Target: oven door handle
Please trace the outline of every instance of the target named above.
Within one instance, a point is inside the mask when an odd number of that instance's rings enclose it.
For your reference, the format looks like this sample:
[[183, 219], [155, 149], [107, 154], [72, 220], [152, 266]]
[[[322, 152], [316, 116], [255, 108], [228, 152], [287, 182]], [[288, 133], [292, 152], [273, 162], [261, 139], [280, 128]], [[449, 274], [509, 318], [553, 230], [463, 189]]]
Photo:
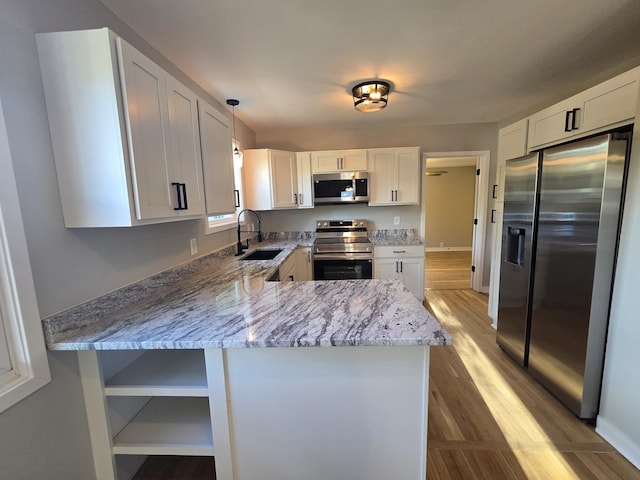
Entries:
[[334, 254], [314, 253], [314, 261], [331, 260], [367, 260], [372, 261], [372, 256], [369, 254]]

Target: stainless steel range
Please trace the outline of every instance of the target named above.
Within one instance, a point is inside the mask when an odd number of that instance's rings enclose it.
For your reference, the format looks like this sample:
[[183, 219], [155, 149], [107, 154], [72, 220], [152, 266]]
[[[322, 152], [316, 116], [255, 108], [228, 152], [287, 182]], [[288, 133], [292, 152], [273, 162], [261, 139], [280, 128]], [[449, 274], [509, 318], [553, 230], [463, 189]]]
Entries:
[[314, 280], [372, 279], [373, 247], [368, 238], [368, 222], [364, 220], [317, 220], [316, 225], [316, 239], [314, 243]]

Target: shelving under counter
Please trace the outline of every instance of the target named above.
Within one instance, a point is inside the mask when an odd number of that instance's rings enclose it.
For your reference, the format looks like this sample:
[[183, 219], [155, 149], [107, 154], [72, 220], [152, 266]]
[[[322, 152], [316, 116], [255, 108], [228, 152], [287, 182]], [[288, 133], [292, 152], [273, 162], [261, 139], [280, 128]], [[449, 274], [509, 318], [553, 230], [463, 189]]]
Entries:
[[304, 470], [306, 478], [425, 479], [429, 356], [430, 345], [450, 345], [450, 336], [399, 281], [383, 280], [304, 282], [265, 282], [301, 242], [274, 242], [267, 246], [285, 247], [274, 260], [254, 262], [223, 255], [210, 255], [46, 320], [45, 328], [49, 349], [78, 350], [97, 478], [127, 480], [147, 455], [213, 455], [218, 480], [295, 479]]

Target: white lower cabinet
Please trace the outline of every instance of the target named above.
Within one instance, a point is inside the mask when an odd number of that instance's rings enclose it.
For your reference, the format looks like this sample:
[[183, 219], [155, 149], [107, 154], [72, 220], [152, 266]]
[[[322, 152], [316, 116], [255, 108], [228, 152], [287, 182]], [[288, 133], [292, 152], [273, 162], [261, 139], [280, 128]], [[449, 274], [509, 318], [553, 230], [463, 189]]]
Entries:
[[[230, 447], [224, 381], [220, 379], [222, 369], [222, 350], [137, 350], [133, 351], [84, 351], [78, 353], [88, 418], [97, 480], [129, 480], [149, 455], [214, 456], [219, 478], [229, 478], [219, 472], [230, 472]], [[211, 411], [219, 412], [219, 418], [214, 420]]]
[[409, 291], [413, 293], [416, 298], [422, 301], [424, 297], [424, 245], [416, 246], [374, 246], [374, 259], [373, 270], [374, 278], [381, 279], [396, 279], [402, 281]]
[[298, 247], [294, 252], [296, 260], [295, 261], [295, 268], [294, 277], [296, 281], [309, 281], [313, 280], [313, 259], [312, 248], [308, 247]]

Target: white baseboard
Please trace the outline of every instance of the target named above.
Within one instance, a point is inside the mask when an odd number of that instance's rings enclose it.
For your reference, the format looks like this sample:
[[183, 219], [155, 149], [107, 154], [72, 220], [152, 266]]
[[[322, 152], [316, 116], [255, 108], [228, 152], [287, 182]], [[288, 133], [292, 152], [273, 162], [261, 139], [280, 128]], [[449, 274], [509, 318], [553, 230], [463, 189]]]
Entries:
[[453, 251], [472, 251], [472, 247], [427, 247], [424, 249], [428, 252]]
[[615, 448], [622, 455], [634, 465], [635, 467], [640, 469], [640, 445], [636, 444], [628, 435], [618, 429], [618, 428], [608, 421], [600, 416], [598, 416], [596, 423], [596, 432]]

